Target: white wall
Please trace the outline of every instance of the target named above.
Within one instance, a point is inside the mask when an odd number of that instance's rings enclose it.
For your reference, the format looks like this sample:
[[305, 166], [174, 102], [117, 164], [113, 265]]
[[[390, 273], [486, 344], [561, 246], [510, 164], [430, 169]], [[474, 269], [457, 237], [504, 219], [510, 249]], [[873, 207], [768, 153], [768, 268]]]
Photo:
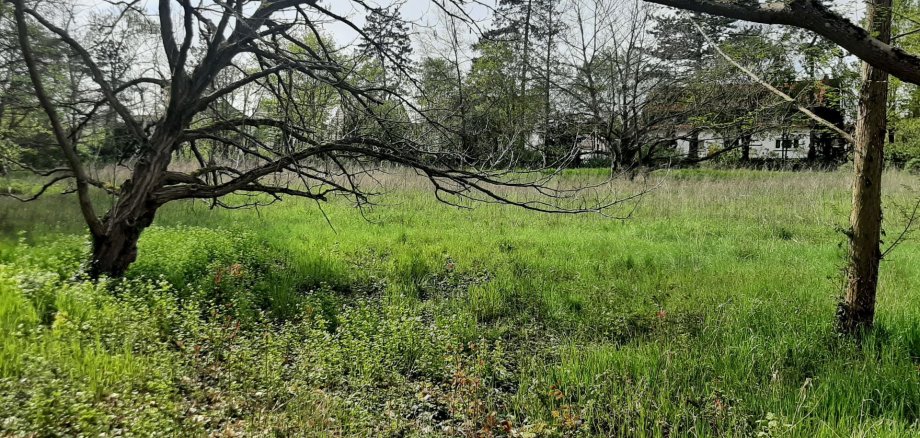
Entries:
[[[750, 158], [783, 158], [783, 149], [776, 149], [776, 141], [782, 138], [782, 132], [778, 130], [770, 130], [752, 136]], [[789, 138], [798, 139], [798, 147], [785, 150], [785, 157], [791, 159], [806, 159], [810, 143], [810, 131], [806, 129], [799, 129], [789, 131]], [[701, 131], [699, 135], [700, 145], [699, 151], [700, 157], [704, 157], [709, 153], [723, 149], [723, 138], [717, 133], [713, 131]], [[677, 140], [676, 150], [680, 156], [685, 156], [689, 153], [690, 142], [684, 138]], [[689, 137], [689, 132], [677, 132], [677, 137]]]

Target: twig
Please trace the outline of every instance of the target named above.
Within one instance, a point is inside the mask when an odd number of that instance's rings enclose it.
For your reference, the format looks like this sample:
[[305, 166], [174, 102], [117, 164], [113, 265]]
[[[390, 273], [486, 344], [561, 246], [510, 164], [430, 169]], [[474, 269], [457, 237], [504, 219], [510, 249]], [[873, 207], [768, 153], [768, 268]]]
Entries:
[[913, 225], [917, 218], [918, 212], [920, 209], [920, 198], [919, 196], [913, 207], [912, 211], [904, 228], [898, 236], [881, 255], [880, 259], [884, 259], [888, 254], [905, 240], [908, 234], [912, 231]]

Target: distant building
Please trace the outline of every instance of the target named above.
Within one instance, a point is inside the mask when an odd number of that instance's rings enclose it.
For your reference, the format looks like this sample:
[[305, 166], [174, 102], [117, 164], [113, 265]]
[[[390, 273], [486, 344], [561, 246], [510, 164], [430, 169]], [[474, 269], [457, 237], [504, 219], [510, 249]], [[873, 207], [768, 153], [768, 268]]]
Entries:
[[672, 147], [679, 156], [691, 159], [699, 159], [714, 155], [727, 150], [738, 150], [743, 159], [756, 160], [802, 160], [807, 159], [833, 162], [845, 158], [848, 151], [848, 144], [839, 135], [827, 133], [825, 128], [791, 123], [785, 126], [764, 127], [755, 133], [739, 137], [732, 134], [703, 128], [695, 131], [692, 127], [681, 128], [675, 132]]
[[606, 140], [601, 137], [601, 136], [593, 134], [586, 135], [577, 136], [574, 150], [577, 155], [576, 159], [581, 160], [590, 160], [603, 158], [609, 156], [609, 146]]
[[[831, 164], [843, 161], [849, 151], [849, 145], [840, 135], [799, 112], [795, 106], [780, 99], [758, 84], [725, 85], [719, 95], [712, 96], [708, 105], [714, 109], [684, 111], [685, 106], [673, 103], [651, 107], [659, 111], [663, 108], [678, 115], [656, 129], [660, 137], [670, 139], [669, 144], [674, 154], [689, 161], [697, 161], [732, 152], [744, 161], [807, 160]], [[782, 87], [787, 94], [797, 97], [797, 101], [814, 113], [842, 129], [846, 129], [843, 115], [833, 94], [837, 88], [837, 81], [825, 79], [816, 83], [798, 82]]]

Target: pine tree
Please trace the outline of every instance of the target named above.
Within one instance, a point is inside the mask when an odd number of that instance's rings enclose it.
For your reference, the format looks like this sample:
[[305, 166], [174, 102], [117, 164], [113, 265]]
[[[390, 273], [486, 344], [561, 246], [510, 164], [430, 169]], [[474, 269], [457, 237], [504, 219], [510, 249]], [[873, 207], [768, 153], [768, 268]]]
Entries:
[[717, 16], [695, 13], [665, 10], [655, 15], [655, 26], [651, 33], [655, 38], [657, 43], [652, 52], [654, 56], [671, 63], [677, 71], [689, 74], [696, 74], [712, 63], [716, 54], [715, 48], [711, 46], [699, 31], [697, 25], [716, 43], [720, 43], [727, 39], [734, 28], [735, 20]]
[[406, 70], [411, 63], [412, 48], [409, 27], [408, 23], [403, 19], [399, 8], [374, 8], [366, 17], [366, 22], [362, 30], [364, 34], [364, 40], [358, 46], [361, 54], [378, 58], [383, 68], [394, 68], [398, 70]]
[[518, 65], [520, 95], [527, 94], [529, 82], [534, 75], [535, 64], [543, 64], [542, 60], [534, 61], [535, 48], [542, 45], [544, 50], [539, 51], [541, 55], [545, 55], [545, 50], [550, 50], [555, 43], [554, 39], [563, 29], [563, 21], [555, 17], [557, 11], [556, 2], [549, 0], [499, 0], [493, 28], [483, 34], [483, 40], [501, 41], [511, 43], [514, 48], [514, 55], [515, 61]]

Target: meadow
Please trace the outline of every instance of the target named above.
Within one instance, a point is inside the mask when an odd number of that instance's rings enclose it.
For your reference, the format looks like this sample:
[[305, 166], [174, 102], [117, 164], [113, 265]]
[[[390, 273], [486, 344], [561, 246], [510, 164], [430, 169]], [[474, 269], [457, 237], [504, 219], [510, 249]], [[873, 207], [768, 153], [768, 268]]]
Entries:
[[[439, 203], [419, 181], [396, 182], [375, 206], [360, 213], [345, 199], [324, 204], [294, 199], [258, 209], [220, 211], [200, 202], [167, 205], [141, 240], [138, 259], [124, 280], [89, 283], [79, 274], [88, 246], [74, 199], [60, 194], [26, 205], [0, 198], [0, 436], [608, 436], [653, 437], [711, 436], [896, 437], [920, 435], [920, 244], [909, 237], [883, 260], [876, 329], [859, 343], [835, 335], [832, 324], [843, 278], [850, 197], [848, 172], [790, 172], [702, 169], [651, 173], [647, 180], [613, 182], [609, 189], [625, 194], [653, 186], [652, 192], [622, 208], [626, 220], [595, 215], [550, 215], [499, 205], [477, 205], [467, 211]], [[886, 242], [896, 239], [917, 196], [918, 176], [892, 171], [885, 175]], [[576, 172], [568, 178], [597, 178], [590, 172]]]

